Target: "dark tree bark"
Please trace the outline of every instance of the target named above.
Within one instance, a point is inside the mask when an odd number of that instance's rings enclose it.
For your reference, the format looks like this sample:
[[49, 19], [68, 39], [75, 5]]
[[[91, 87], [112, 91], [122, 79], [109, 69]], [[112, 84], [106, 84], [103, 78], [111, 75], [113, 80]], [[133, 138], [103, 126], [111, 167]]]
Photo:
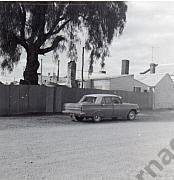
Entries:
[[39, 67], [40, 64], [38, 60], [38, 53], [37, 48], [33, 45], [32, 45], [28, 47], [27, 52], [27, 62], [25, 70], [23, 74], [24, 78], [24, 84], [27, 84], [38, 85], [38, 76], [37, 71]]

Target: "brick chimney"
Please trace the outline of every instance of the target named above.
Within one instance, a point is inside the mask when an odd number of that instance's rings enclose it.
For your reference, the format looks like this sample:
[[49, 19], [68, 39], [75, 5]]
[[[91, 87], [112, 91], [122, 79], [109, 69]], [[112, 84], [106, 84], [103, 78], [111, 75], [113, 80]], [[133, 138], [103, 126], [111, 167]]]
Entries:
[[122, 75], [127, 74], [129, 74], [129, 60], [122, 60], [122, 66], [121, 73]]
[[77, 87], [76, 78], [76, 62], [74, 61], [70, 61], [69, 63], [68, 61], [68, 65], [67, 80], [67, 85], [70, 87]]
[[150, 74], [155, 74], [155, 69], [157, 65], [155, 63], [151, 63], [150, 66]]

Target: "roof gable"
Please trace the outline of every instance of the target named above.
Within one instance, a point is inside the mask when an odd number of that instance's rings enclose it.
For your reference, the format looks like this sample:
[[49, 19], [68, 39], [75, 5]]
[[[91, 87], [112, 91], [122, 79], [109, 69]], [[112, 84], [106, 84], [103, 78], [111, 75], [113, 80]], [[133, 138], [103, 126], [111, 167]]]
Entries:
[[149, 86], [150, 87], [154, 87], [167, 75], [169, 76], [169, 74], [143, 74], [141, 75], [135, 75], [134, 78], [139, 81]]

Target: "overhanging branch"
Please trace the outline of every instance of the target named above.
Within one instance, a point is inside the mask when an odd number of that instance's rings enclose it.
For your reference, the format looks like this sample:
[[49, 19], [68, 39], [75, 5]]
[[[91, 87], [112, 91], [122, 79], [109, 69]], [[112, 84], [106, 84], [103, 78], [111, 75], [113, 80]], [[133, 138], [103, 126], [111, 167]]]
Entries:
[[39, 47], [48, 39], [53, 35], [53, 32], [54, 30], [57, 26], [60, 21], [64, 20], [64, 18], [62, 17], [60, 18], [58, 18], [53, 24], [51, 28], [48, 33], [45, 34], [43, 33], [39, 36], [36, 42], [36, 45]]
[[25, 39], [25, 30], [26, 16], [26, 12], [25, 8], [23, 4], [22, 3], [20, 9], [19, 7], [20, 11], [21, 25], [20, 33], [20, 37], [23, 39]]
[[65, 38], [61, 36], [57, 36], [54, 40], [51, 46], [44, 49], [39, 49], [38, 54], [44, 55], [45, 54], [53, 50], [58, 46], [59, 42], [65, 40]]
[[63, 16], [62, 18], [58, 18], [53, 24], [50, 30], [47, 34], [47, 36], [53, 35], [52, 34], [54, 30], [57, 26], [60, 21], [64, 20]]
[[20, 36], [14, 35], [14, 36], [18, 45], [19, 43], [22, 47], [23, 46], [27, 51], [28, 45], [25, 39], [18, 37]]
[[52, 35], [59, 33], [66, 25], [67, 24], [72, 20], [70, 18], [69, 20], [65, 21], [59, 28], [52, 33]]

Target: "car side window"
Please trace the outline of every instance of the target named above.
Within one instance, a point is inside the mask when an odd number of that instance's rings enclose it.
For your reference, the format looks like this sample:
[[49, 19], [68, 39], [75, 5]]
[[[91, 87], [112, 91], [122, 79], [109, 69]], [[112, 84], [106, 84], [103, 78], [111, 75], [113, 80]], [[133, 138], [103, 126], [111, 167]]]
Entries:
[[121, 104], [121, 102], [120, 98], [114, 97], [112, 99], [113, 104]]
[[82, 102], [94, 103], [92, 104], [94, 104], [96, 100], [96, 97], [90, 96], [86, 97], [85, 97]]
[[112, 98], [110, 97], [103, 97], [102, 100], [102, 104], [112, 104]]

